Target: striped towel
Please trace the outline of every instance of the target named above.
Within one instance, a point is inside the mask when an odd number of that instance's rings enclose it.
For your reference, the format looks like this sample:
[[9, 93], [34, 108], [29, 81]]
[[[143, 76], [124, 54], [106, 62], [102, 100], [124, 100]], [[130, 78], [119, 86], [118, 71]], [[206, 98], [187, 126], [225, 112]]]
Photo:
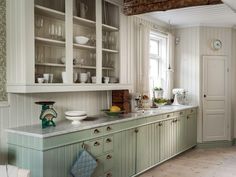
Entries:
[[71, 171], [72, 176], [75, 177], [91, 177], [94, 171], [97, 166], [97, 162], [96, 161], [86, 150], [82, 150], [79, 154], [77, 159], [73, 165]]

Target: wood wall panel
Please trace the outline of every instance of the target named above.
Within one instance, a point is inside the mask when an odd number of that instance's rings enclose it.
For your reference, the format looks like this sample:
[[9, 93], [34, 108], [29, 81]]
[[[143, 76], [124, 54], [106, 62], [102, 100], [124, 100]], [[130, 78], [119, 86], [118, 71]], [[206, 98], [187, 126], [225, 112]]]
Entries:
[[83, 110], [87, 111], [89, 115], [95, 115], [101, 113], [100, 110], [109, 107], [108, 104], [110, 104], [111, 92], [102, 92], [80, 92], [76, 93], [66, 93], [44, 94], [10, 94], [9, 97], [10, 107], [0, 107], [0, 164], [5, 164], [7, 157], [7, 135], [5, 129], [11, 127], [15, 127], [19, 126], [36, 124], [40, 123], [39, 118], [40, 110], [40, 106], [34, 104], [35, 101], [46, 100], [52, 100], [56, 101], [55, 108], [58, 112], [58, 116], [57, 121], [63, 119], [64, 119], [64, 112], [68, 110]]

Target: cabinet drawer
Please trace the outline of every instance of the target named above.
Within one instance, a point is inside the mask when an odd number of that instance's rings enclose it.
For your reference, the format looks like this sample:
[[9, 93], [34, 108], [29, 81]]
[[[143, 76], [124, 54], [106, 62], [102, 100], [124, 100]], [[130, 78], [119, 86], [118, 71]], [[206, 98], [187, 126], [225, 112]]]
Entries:
[[104, 128], [106, 127], [99, 127], [97, 128], [91, 129], [91, 135], [92, 139], [94, 137], [100, 136], [104, 134]]
[[186, 111], [188, 115], [191, 114], [196, 114], [197, 112], [197, 110], [195, 109], [189, 109]]
[[162, 119], [162, 116], [154, 116], [152, 117], [148, 117], [147, 119], [147, 123], [154, 122], [158, 121], [158, 120]]
[[169, 114], [165, 114], [164, 113], [163, 118], [169, 118], [174, 117], [174, 113], [170, 113]]
[[102, 177], [104, 173], [103, 160], [103, 156], [99, 156], [101, 157], [96, 157], [97, 165], [97, 166], [93, 174], [92, 173], [92, 177], [96, 177], [101, 176]]
[[104, 140], [103, 144], [104, 146], [104, 152], [108, 152], [113, 150], [113, 136], [107, 136], [109, 137], [105, 137]]
[[84, 143], [87, 144], [87, 147], [86, 147], [89, 152], [94, 156], [95, 156], [99, 155], [103, 153], [103, 138], [99, 139], [97, 139], [92, 141], [86, 142]]
[[107, 172], [106, 172], [103, 177], [114, 177], [115, 176], [112, 170], [111, 170]]
[[110, 153], [105, 155], [104, 154], [103, 158], [104, 172], [106, 172], [112, 169], [113, 167], [113, 161], [114, 161], [113, 157], [113, 153]]
[[177, 115], [177, 117], [181, 116], [185, 116], [186, 114], [186, 112], [184, 111], [178, 111], [180, 112], [175, 112], [174, 114], [175, 118]]

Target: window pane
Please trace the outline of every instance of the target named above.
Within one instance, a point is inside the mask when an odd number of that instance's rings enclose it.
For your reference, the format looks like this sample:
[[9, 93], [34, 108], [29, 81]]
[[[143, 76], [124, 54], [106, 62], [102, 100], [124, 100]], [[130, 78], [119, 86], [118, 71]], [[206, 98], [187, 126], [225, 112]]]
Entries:
[[159, 54], [158, 50], [159, 51], [158, 41], [151, 40], [150, 43], [150, 54], [158, 55]]

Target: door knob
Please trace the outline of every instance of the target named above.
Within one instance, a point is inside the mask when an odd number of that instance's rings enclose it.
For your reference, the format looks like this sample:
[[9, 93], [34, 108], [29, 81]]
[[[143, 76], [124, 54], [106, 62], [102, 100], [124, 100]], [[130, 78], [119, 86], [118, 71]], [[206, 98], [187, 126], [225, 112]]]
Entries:
[[206, 98], [206, 95], [204, 93], [204, 98]]

